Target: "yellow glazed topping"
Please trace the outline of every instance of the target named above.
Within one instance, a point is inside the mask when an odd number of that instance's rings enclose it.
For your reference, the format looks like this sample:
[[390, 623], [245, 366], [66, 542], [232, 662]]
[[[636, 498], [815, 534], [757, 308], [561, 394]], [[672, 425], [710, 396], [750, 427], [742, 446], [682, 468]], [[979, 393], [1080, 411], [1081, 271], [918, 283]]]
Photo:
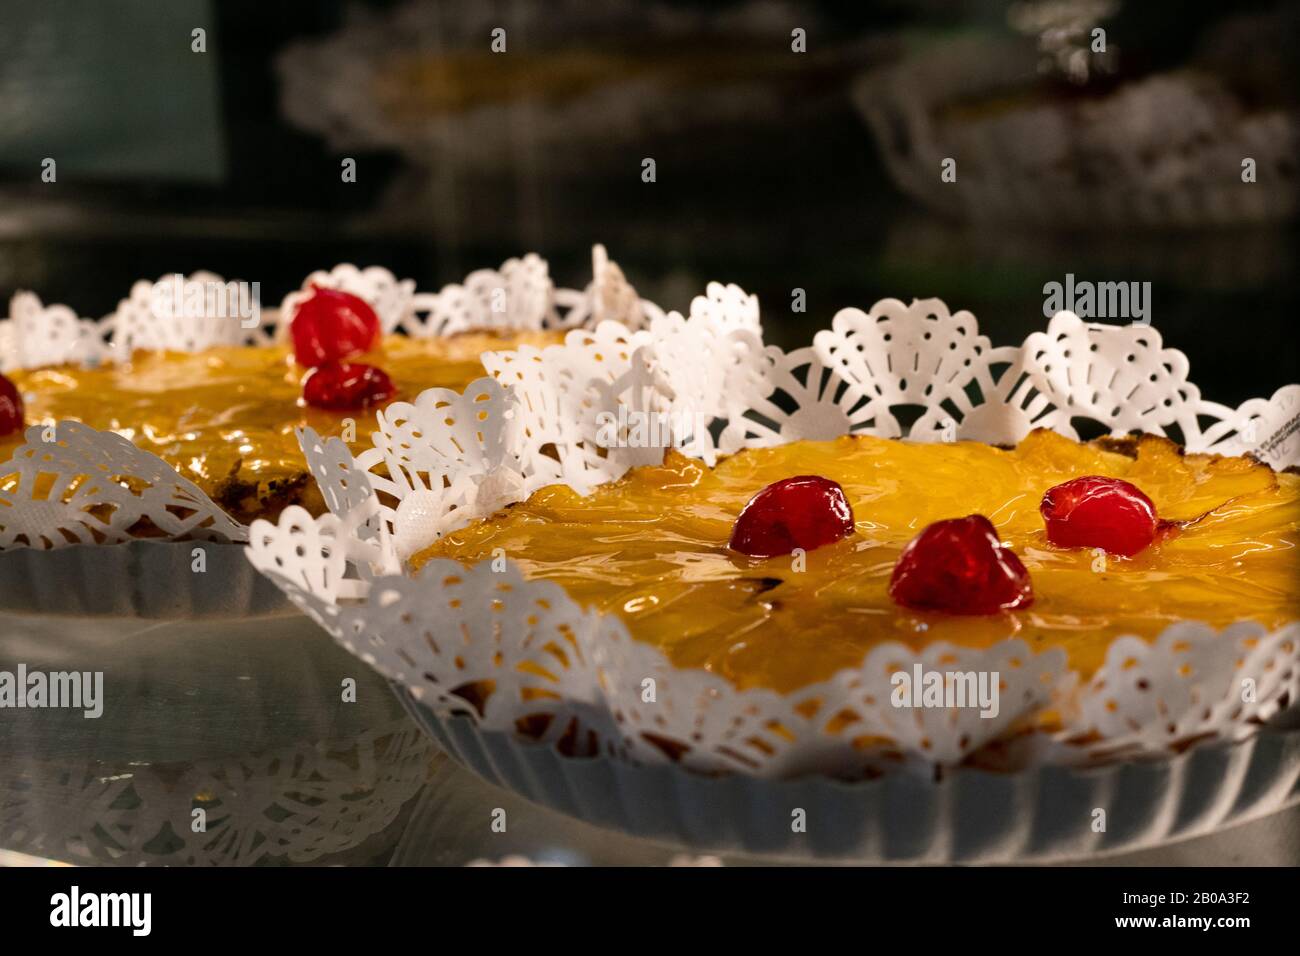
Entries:
[[[344, 418], [355, 420], [354, 454], [369, 446], [375, 409], [335, 413], [305, 406], [300, 393], [307, 370], [295, 364], [288, 345], [217, 347], [194, 353], [138, 352], [130, 362], [88, 369], [65, 366], [13, 372], [8, 375], [25, 398], [27, 426], [69, 419], [117, 433], [165, 460], [241, 521], [274, 516], [286, 505], [298, 502], [318, 514], [325, 507], [309, 475], [293, 429], [306, 424], [326, 436], [340, 435]], [[479, 359], [480, 353], [531, 344], [541, 346], [563, 341], [561, 332], [473, 332], [445, 337], [416, 338], [394, 335], [385, 337], [380, 350], [348, 360], [377, 365], [390, 375], [398, 390], [397, 400], [413, 400], [418, 393], [433, 386], [460, 390], [485, 373]], [[21, 432], [0, 439], [0, 462], [8, 459], [23, 440]]]
[[[584, 498], [565, 486], [544, 487], [527, 500], [441, 539], [415, 558], [416, 567], [436, 557], [477, 564], [501, 547], [529, 578], [553, 580], [584, 605], [620, 615], [636, 638], [657, 645], [678, 666], [707, 668], [741, 686], [788, 691], [829, 678], [842, 668], [858, 665], [873, 646], [892, 639], [918, 648], [936, 641], [980, 647], [1018, 636], [1036, 650], [1064, 647], [1071, 666], [1088, 676], [1101, 664], [1110, 639], [1125, 633], [1151, 639], [1173, 622], [1198, 619], [1219, 627], [1247, 618], [1273, 628], [1300, 618], [1300, 475], [1280, 474], [1250, 459], [1181, 453], [1172, 442], [1149, 436], [1137, 441], [1135, 457], [1037, 430], [1010, 451], [978, 443], [922, 444], [860, 436], [742, 451], [711, 468], [671, 451], [662, 465], [638, 468]], [[896, 607], [886, 592], [891, 572], [904, 545], [931, 522], [976, 513], [986, 515], [1032, 575], [1035, 600], [1027, 609], [979, 618]], [[1038, 505], [1048, 488], [1084, 474], [1124, 478], [1151, 496], [1161, 518], [1181, 523], [1179, 530], [1130, 559], [1054, 547], [1047, 541]], [[754, 560], [726, 548], [736, 517], [752, 495], [776, 480], [812, 473], [841, 484], [854, 512], [856, 534], [806, 554]]]

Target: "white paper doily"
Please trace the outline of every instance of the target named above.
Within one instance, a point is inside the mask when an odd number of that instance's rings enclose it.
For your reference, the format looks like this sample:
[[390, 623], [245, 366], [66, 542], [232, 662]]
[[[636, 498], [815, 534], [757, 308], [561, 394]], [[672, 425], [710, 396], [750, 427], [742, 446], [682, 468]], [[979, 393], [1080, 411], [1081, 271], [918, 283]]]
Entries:
[[[1038, 426], [1074, 437], [1071, 419], [1087, 417], [1122, 435], [1133, 429], [1176, 436], [1189, 450], [1257, 454], [1278, 469], [1300, 461], [1299, 385], [1233, 409], [1205, 401], [1187, 378], [1187, 360], [1148, 326], [1096, 326], [1064, 312], [1018, 347], [993, 348], [968, 312], [951, 313], [940, 300], [880, 301], [868, 312], [846, 308], [808, 347], [788, 353], [760, 342], [754, 301], [737, 289], [712, 285], [687, 317], [657, 316], [642, 333], [609, 323], [570, 335], [564, 345], [487, 354], [483, 362], [491, 375], [460, 393], [436, 389], [379, 416], [373, 446], [354, 460], [343, 443], [303, 430], [300, 441], [334, 513], [314, 521], [300, 509], [289, 509], [277, 524], [254, 522], [248, 557], [342, 643], [437, 713], [469, 713], [485, 731], [514, 731], [523, 721], [576, 753], [600, 753], [648, 764], [675, 760], [692, 769], [784, 776], [811, 771], [850, 773], [892, 763], [953, 764], [1018, 730], [1045, 708], [1063, 713], [1066, 728], [1053, 741], [1038, 733], [1032, 759], [1078, 763], [1116, 753], [1156, 755], [1203, 736], [1236, 739], [1295, 700], [1300, 682], [1300, 624], [1271, 633], [1245, 622], [1218, 634], [1190, 622], [1169, 627], [1154, 644], [1117, 639], [1093, 679], [1081, 687], [1059, 648], [1036, 655], [1015, 639], [980, 650], [935, 644], [918, 654], [893, 642], [872, 650], [862, 665], [788, 695], [736, 688], [706, 671], [675, 669], [657, 649], [632, 639], [620, 618], [583, 610], [554, 583], [527, 581], [509, 562], [430, 562], [416, 579], [401, 573], [403, 559], [441, 535], [558, 480], [582, 493], [662, 454], [663, 448], [602, 447], [598, 428], [601, 412], [704, 410], [704, 426], [671, 429], [664, 441], [708, 461], [737, 449], [856, 432], [933, 441], [944, 436], [1012, 444]], [[920, 661], [925, 667], [1001, 673], [1003, 706], [997, 718], [983, 719], [976, 710], [896, 709], [889, 704], [891, 670]], [[907, 403], [925, 411], [905, 430], [892, 409]], [[1238, 675], [1257, 681], [1254, 701], [1238, 702]], [[866, 732], [885, 741], [865, 755], [854, 739]], [[643, 700], [646, 679], [654, 679], [654, 701]], [[1103, 742], [1069, 743], [1101, 733]]]
[[[157, 283], [140, 280], [114, 312], [99, 320], [81, 319], [64, 305], [45, 305], [32, 293], [20, 292], [11, 300], [9, 317], [0, 321], [0, 371], [64, 364], [91, 365], [128, 358], [137, 349], [196, 351], [219, 345], [259, 345], [287, 335], [287, 317], [313, 285], [345, 290], [361, 297], [375, 308], [385, 332], [401, 332], [414, 337], [430, 337], [477, 329], [579, 328], [613, 321], [634, 329], [663, 311], [639, 297], [601, 245], [593, 249], [593, 281], [582, 291], [554, 287], [546, 261], [535, 254], [509, 260], [498, 269], [482, 269], [436, 293], [418, 293], [412, 280], [400, 280], [380, 266], [361, 269], [349, 264], [313, 273], [274, 310], [261, 311], [255, 324], [241, 321], [235, 305], [238, 287], [211, 273], [196, 273], [183, 280], [216, 291], [201, 311], [174, 310], [168, 297], [153, 294]], [[231, 542], [247, 540], [247, 528], [231, 519], [201, 490], [158, 457], [113, 434], [72, 422], [59, 422], [56, 427], [31, 426], [25, 433], [26, 441], [0, 469], [0, 551], [25, 547], [47, 549], [79, 544], [122, 542], [146, 519], [153, 537]], [[111, 479], [130, 479], [130, 487]]]

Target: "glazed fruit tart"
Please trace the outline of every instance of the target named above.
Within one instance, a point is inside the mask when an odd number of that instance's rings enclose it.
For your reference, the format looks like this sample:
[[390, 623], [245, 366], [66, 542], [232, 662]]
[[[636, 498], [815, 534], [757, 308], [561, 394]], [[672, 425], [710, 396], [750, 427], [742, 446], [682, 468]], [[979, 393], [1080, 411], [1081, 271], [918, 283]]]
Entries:
[[1122, 442], [1080, 443], [1046, 430], [1034, 430], [1010, 450], [973, 442], [923, 444], [863, 435], [742, 450], [710, 467], [671, 449], [662, 464], [638, 467], [584, 497], [565, 485], [550, 485], [502, 511], [445, 535], [412, 558], [414, 570], [439, 557], [472, 566], [504, 551], [528, 580], [553, 582], [585, 607], [620, 617], [634, 638], [660, 648], [673, 665], [721, 675], [740, 688], [761, 687], [785, 693], [827, 680], [892, 640], [916, 650], [937, 642], [980, 648], [1018, 637], [1034, 652], [1061, 647], [1070, 667], [1087, 680], [1103, 665], [1109, 644], [1123, 634], [1154, 640], [1169, 624], [1193, 619], [1221, 629], [1244, 617], [1274, 631], [1300, 615], [1300, 474], [1281, 474], [1250, 458], [1184, 453], [1167, 438], [1148, 436]]
[[[596, 249], [597, 279], [587, 293], [553, 289], [545, 262], [535, 254], [471, 274], [464, 282], [425, 296], [384, 270], [343, 266], [310, 276], [275, 312], [251, 330], [215, 315], [160, 315], [149, 283], [139, 283], [117, 312], [97, 324], [77, 319], [61, 306], [43, 307], [32, 295], [18, 295], [8, 330], [0, 330], [5, 362], [0, 383], [0, 478], [20, 447], [35, 448], [57, 422], [74, 422], [121, 436], [174, 469], [180, 481], [241, 524], [276, 515], [291, 503], [320, 514], [325, 507], [300, 451], [294, 430], [305, 425], [328, 435], [341, 435], [359, 451], [368, 441], [366, 421], [380, 408], [433, 387], [463, 388], [484, 373], [479, 356], [490, 350], [562, 342], [565, 327], [615, 316], [604, 302], [618, 303], [618, 317], [639, 318], [641, 304], [602, 249]], [[191, 284], [221, 283], [216, 276], [195, 275]], [[158, 531], [145, 521], [127, 532], [146, 534]]]
[[[1068, 764], [1167, 754], [1205, 739], [1240, 740], [1293, 703], [1300, 679], [1296, 576], [1297, 494], [1296, 385], [1233, 410], [1204, 401], [1186, 378], [1186, 360], [1148, 327], [1091, 325], [1063, 312], [1018, 347], [992, 347], [970, 315], [929, 300], [842, 311], [806, 350], [767, 348], [718, 287], [685, 319], [674, 314], [653, 322], [643, 343], [523, 348], [485, 357], [490, 376], [460, 394], [437, 390], [379, 416], [372, 449], [355, 458], [341, 444], [304, 431], [304, 449], [333, 512], [315, 519], [298, 509], [254, 526], [248, 557], [301, 607], [415, 700], [433, 732], [473, 751], [464, 722], [499, 740], [539, 739], [566, 754], [760, 776], [879, 773], [891, 766]], [[905, 707], [896, 696], [899, 675], [936, 671], [991, 680], [1001, 702], [975, 709], [950, 700]], [[1104, 424], [1112, 436], [1084, 443], [1074, 428], [1085, 417]], [[897, 411], [911, 404], [914, 423], [904, 430]]]
[[[298, 504], [317, 514], [325, 509], [299, 450], [294, 429], [306, 425], [335, 436], [362, 413], [431, 387], [463, 388], [483, 373], [479, 358], [484, 351], [562, 340], [562, 332], [549, 330], [477, 331], [425, 338], [380, 333], [377, 318], [362, 298], [321, 288], [313, 291], [293, 322], [296, 327], [324, 301], [335, 315], [344, 310], [366, 316], [373, 331], [341, 355], [328, 350], [320, 362], [288, 344], [214, 346], [197, 352], [147, 351], [93, 368], [60, 366], [10, 372], [9, 394], [22, 396], [27, 426], [74, 421], [123, 436], [168, 463], [236, 520], [246, 524], [258, 517], [274, 517], [288, 504]], [[10, 458], [25, 434], [11, 413], [9, 434], [0, 438], [0, 459]]]
[[594, 249], [592, 281], [582, 290], [554, 286], [545, 260], [530, 254], [430, 294], [380, 268], [343, 267], [313, 274], [275, 310], [249, 309], [248, 286], [204, 273], [136, 284], [114, 313], [99, 321], [81, 319], [64, 306], [45, 306], [30, 292], [14, 296], [9, 319], [0, 321], [0, 606], [12, 612], [145, 617], [238, 617], [291, 611], [291, 604], [241, 556], [249, 521], [294, 506], [319, 514], [326, 506], [293, 434], [303, 424], [351, 443], [366, 443], [374, 414], [436, 385], [458, 385], [480, 375], [483, 350], [593, 335], [607, 320], [632, 330], [660, 310], [639, 297], [600, 246]]

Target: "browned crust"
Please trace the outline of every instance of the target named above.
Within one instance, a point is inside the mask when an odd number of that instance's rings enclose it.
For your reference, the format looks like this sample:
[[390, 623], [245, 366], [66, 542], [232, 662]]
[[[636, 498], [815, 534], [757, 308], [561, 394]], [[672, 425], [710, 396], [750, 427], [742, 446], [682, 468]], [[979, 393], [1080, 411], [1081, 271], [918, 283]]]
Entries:
[[232, 475], [223, 480], [214, 491], [213, 498], [230, 516], [246, 525], [259, 518], [274, 521], [284, 509], [292, 505], [302, 505], [312, 480], [308, 472], [301, 472], [287, 478], [280, 478], [257, 482], [249, 482]]
[[1184, 448], [1168, 439], [1148, 433], [1139, 433], [1121, 436], [1103, 436], [1092, 440], [1089, 444], [1104, 451], [1122, 455], [1136, 460], [1140, 443], [1144, 440], [1155, 439], [1163, 440], [1175, 448], [1179, 455], [1185, 454]]
[[[1132, 458], [1136, 458], [1138, 447], [1143, 441], [1158, 441], [1166, 443], [1175, 449], [1180, 456], [1186, 454], [1185, 448], [1164, 436], [1155, 435], [1150, 433], [1136, 433], [1123, 436], [1104, 436], [1088, 443], [1105, 451], [1117, 453]], [[1251, 452], [1247, 452], [1238, 457], [1245, 458], [1276, 471], [1269, 463]], [[1281, 470], [1281, 473], [1292, 474], [1300, 474], [1300, 465], [1293, 465]], [[1217, 455], [1215, 457], [1235, 457]]]

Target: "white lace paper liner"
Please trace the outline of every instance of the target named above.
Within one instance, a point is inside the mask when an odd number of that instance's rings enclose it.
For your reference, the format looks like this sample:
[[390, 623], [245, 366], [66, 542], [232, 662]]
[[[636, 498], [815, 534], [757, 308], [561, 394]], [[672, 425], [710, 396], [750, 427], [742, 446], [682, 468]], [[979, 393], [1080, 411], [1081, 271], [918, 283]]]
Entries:
[[[940, 300], [880, 301], [869, 311], [843, 309], [809, 347], [788, 353], [761, 343], [753, 298], [716, 284], [694, 302], [689, 319], [670, 312], [636, 332], [610, 322], [569, 336], [564, 345], [488, 354], [483, 362], [491, 374], [462, 393], [435, 389], [379, 415], [373, 447], [354, 459], [342, 443], [304, 429], [299, 439], [333, 513], [313, 521], [301, 508], [253, 525], [248, 557], [343, 644], [439, 713], [467, 712], [487, 730], [536, 730], [579, 753], [602, 753], [648, 763], [676, 760], [691, 769], [782, 776], [812, 771], [844, 774], [889, 765], [957, 764], [991, 743], [1018, 738], [1020, 759], [1080, 762], [1121, 754], [1159, 754], [1199, 737], [1243, 735], [1296, 699], [1300, 675], [1300, 624], [1267, 635], [1259, 625], [1240, 623], [1220, 634], [1194, 622], [1171, 626], [1151, 646], [1132, 637], [1113, 641], [1103, 667], [1082, 687], [1060, 648], [1036, 655], [1019, 639], [978, 650], [934, 644], [918, 654], [898, 643], [879, 646], [859, 666], [789, 695], [738, 689], [706, 671], [675, 669], [657, 649], [632, 639], [620, 618], [584, 610], [553, 583], [526, 580], [504, 557], [468, 568], [451, 561], [431, 561], [416, 578], [402, 573], [404, 559], [433, 540], [547, 484], [562, 482], [583, 493], [641, 463], [659, 460], [668, 443], [707, 461], [740, 448], [861, 433], [928, 441], [959, 438], [1011, 444], [1039, 426], [1077, 438], [1071, 420], [1087, 417], [1122, 435], [1133, 429], [1176, 436], [1189, 450], [1258, 455], [1278, 469], [1300, 460], [1296, 385], [1233, 409], [1204, 401], [1186, 376], [1188, 362], [1150, 327], [1093, 325], [1062, 312], [1017, 348], [993, 348], [969, 312], [951, 313]], [[926, 669], [1000, 673], [1001, 712], [989, 720], [973, 709], [894, 708], [890, 675], [919, 663]], [[699, 421], [673, 413], [703, 408], [705, 422], [672, 429], [658, 447], [620, 448], [598, 429], [621, 409], [664, 411], [670, 423]], [[1065, 726], [1056, 736], [1018, 734], [1049, 707]], [[924, 410], [909, 430], [894, 413], [903, 404]], [[1254, 696], [1243, 702], [1239, 677], [1254, 681]], [[473, 708], [465, 696], [474, 689], [491, 691]]]
[[228, 516], [197, 487], [158, 457], [137, 448], [125, 438], [68, 420], [53, 426], [33, 425], [25, 433], [26, 443], [19, 447], [10, 461], [0, 463], [0, 474], [9, 484], [0, 489], [0, 549], [26, 547], [49, 549], [75, 544], [112, 544], [130, 540], [145, 520], [164, 538], [228, 542], [246, 540], [247, 530]]
[[[498, 269], [481, 269], [435, 293], [417, 293], [413, 280], [399, 280], [380, 266], [362, 269], [349, 264], [313, 273], [274, 310], [261, 311], [255, 324], [239, 319], [240, 284], [203, 271], [183, 278], [189, 287], [215, 290], [199, 311], [176, 310], [168, 296], [155, 296], [156, 283], [139, 280], [114, 312], [99, 320], [79, 318], [66, 305], [44, 305], [35, 294], [20, 291], [11, 299], [9, 319], [0, 320], [0, 371], [70, 364], [89, 366], [128, 358], [137, 348], [194, 352], [218, 345], [259, 345], [287, 335], [288, 317], [314, 285], [358, 294], [376, 309], [385, 333], [400, 331], [415, 337], [430, 337], [477, 329], [577, 328], [614, 320], [633, 329], [663, 313], [655, 304], [641, 300], [602, 246], [593, 249], [593, 282], [582, 291], [554, 287], [547, 262], [535, 253], [509, 260]], [[132, 538], [131, 529], [146, 519], [162, 537], [244, 542], [248, 530], [225, 514], [208, 496], [164, 461], [114, 434], [69, 421], [53, 427], [33, 426], [25, 432], [26, 442], [9, 461], [0, 464], [0, 550], [19, 547], [53, 548], [82, 543], [115, 543]], [[107, 478], [133, 478], [130, 490]]]

